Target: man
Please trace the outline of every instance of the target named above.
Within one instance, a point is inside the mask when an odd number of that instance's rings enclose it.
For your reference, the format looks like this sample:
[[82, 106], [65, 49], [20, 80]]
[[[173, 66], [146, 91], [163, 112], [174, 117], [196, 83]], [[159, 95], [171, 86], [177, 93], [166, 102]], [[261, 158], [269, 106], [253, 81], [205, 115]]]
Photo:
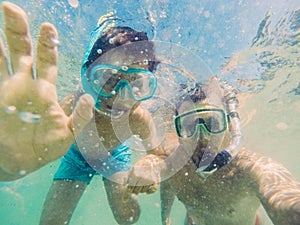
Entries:
[[[175, 195], [183, 203], [187, 211], [185, 224], [226, 225], [256, 225], [261, 224], [256, 212], [261, 203], [275, 225], [298, 225], [300, 220], [300, 185], [292, 176], [288, 170], [281, 165], [268, 158], [249, 151], [245, 149], [239, 150], [239, 146], [241, 135], [237, 110], [237, 103], [235, 92], [227, 85], [223, 85], [223, 89], [218, 87], [214, 79], [207, 84], [203, 84], [193, 89], [178, 103], [176, 116], [174, 121], [176, 129], [176, 135], [170, 133], [170, 147], [175, 140], [179, 139], [179, 149], [188, 155], [192, 153], [189, 161], [178, 173], [161, 183], [161, 208], [162, 224], [171, 225], [170, 214]], [[225, 92], [221, 95], [217, 94], [219, 89]]]

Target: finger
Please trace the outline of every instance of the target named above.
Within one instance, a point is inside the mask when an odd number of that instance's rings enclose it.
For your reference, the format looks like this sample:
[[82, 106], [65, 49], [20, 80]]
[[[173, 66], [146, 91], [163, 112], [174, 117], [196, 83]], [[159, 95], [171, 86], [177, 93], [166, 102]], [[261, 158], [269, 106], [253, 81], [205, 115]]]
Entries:
[[57, 69], [58, 53], [57, 49], [58, 41], [58, 34], [56, 29], [52, 24], [48, 23], [45, 23], [41, 25], [39, 37], [37, 47], [37, 57], [36, 70], [37, 78], [40, 78], [45, 79], [50, 82], [54, 84], [56, 83], [57, 75], [58, 74]]
[[131, 186], [127, 186], [126, 190], [124, 194], [124, 200], [128, 200], [130, 197], [132, 193], [132, 191]]
[[138, 191], [138, 186], [132, 185], [128, 185], [126, 190], [125, 193], [124, 198], [125, 200], [129, 198], [132, 194], [136, 194], [140, 193]]
[[133, 187], [132, 192], [132, 193], [138, 195], [136, 194], [143, 193], [144, 193], [143, 188], [143, 186], [141, 186], [137, 184], [137, 185]]
[[71, 115], [73, 110], [72, 110], [74, 106], [76, 98], [75, 94], [72, 93], [70, 94], [64, 98], [59, 102], [60, 106], [63, 110], [66, 115], [69, 116]]
[[20, 71], [22, 71], [32, 76], [32, 65], [33, 61], [32, 56], [32, 47], [31, 38], [29, 32], [29, 28], [28, 19], [26, 14], [21, 8], [14, 4], [7, 2], [3, 3], [3, 11], [5, 27], [5, 32], [7, 40], [8, 48], [10, 53], [10, 57], [11, 67], [13, 73]]
[[140, 187], [139, 192], [141, 193], [145, 193], [150, 194], [156, 191], [156, 189], [154, 185], [148, 185]]
[[147, 194], [151, 194], [157, 191], [158, 188], [158, 184], [156, 184], [158, 183], [154, 184], [148, 187], [146, 192]]
[[8, 68], [7, 57], [5, 49], [4, 44], [1, 37], [0, 38], [0, 81], [5, 79], [9, 77], [9, 72]]
[[81, 96], [75, 107], [74, 111], [69, 118], [69, 126], [72, 131], [76, 137], [80, 132], [88, 123], [92, 119], [93, 115], [93, 111], [94, 103], [93, 97], [88, 94], [85, 94]]

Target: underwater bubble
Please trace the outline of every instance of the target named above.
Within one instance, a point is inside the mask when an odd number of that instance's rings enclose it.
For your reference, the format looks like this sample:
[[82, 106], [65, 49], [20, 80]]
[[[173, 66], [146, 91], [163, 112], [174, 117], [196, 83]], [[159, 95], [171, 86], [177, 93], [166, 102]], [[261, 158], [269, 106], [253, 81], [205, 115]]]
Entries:
[[5, 107], [5, 112], [8, 114], [14, 114], [16, 111], [16, 107], [14, 106], [9, 106]]
[[56, 38], [52, 37], [51, 40], [52, 43], [56, 45], [60, 45], [60, 41]]
[[99, 137], [99, 141], [102, 142], [105, 140], [104, 137]]
[[109, 41], [110, 44], [113, 44], [114, 42], [114, 38], [110, 38]]
[[31, 101], [27, 101], [27, 105], [32, 105], [34, 103]]
[[77, 0], [68, 0], [68, 4], [69, 3], [71, 7], [76, 8], [79, 6], [79, 1]]
[[126, 66], [122, 66], [122, 70], [127, 71], [128, 69], [128, 67]]
[[189, 175], [187, 171], [185, 174], [185, 176], [188, 176]]
[[102, 49], [97, 49], [97, 53], [100, 54], [104, 53], [103, 52]]
[[276, 128], [279, 130], [285, 130], [289, 127], [288, 126], [287, 124], [283, 122], [280, 122], [276, 124]]
[[20, 169], [19, 174], [23, 176], [24, 175], [28, 172], [25, 170], [21, 170]]
[[144, 59], [143, 62], [144, 65], [148, 65], [149, 63], [147, 59]]
[[18, 115], [21, 120], [26, 123], [31, 123], [33, 124], [40, 123], [41, 119], [41, 115], [37, 114], [35, 114], [28, 112], [20, 112], [19, 115]]
[[211, 15], [209, 11], [205, 11], [203, 14], [205, 18], [209, 18]]
[[110, 93], [114, 95], [116, 94], [116, 91], [114, 90]]
[[117, 74], [118, 72], [118, 70], [116, 69], [112, 69], [112, 74]]

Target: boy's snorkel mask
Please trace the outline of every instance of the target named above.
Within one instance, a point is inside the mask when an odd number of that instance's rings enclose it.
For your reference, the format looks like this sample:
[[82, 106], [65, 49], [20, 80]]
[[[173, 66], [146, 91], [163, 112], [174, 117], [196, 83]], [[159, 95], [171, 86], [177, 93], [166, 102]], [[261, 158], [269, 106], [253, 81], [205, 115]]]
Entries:
[[156, 85], [157, 81], [155, 76], [152, 72], [155, 68], [155, 63], [153, 52], [153, 43], [149, 41], [146, 33], [136, 31], [128, 27], [119, 27], [115, 25], [118, 20], [113, 13], [103, 16], [99, 19], [97, 28], [91, 34], [90, 43], [85, 53], [82, 64], [81, 75], [82, 87], [85, 92], [93, 96], [95, 102], [95, 107], [96, 111], [100, 112], [107, 109], [101, 108], [101, 98], [113, 98], [122, 88], [129, 92], [131, 98], [137, 102], [146, 100], [152, 97], [156, 89]]

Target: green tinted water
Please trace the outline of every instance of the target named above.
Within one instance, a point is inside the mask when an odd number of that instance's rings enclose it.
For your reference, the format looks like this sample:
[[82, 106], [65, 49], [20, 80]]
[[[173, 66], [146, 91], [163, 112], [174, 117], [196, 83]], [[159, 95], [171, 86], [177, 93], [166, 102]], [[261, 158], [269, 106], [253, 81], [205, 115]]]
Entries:
[[[299, 43], [292, 46], [283, 43], [282, 45], [274, 46], [259, 45], [245, 50], [236, 52], [237, 59], [232, 70], [243, 72], [241, 68], [248, 64], [255, 66], [252, 57], [260, 54], [264, 51], [273, 51], [282, 58], [289, 59], [282, 67], [274, 67], [273, 75], [274, 79], [266, 81], [258, 79], [258, 83], [262, 83], [266, 86], [262, 91], [251, 94], [245, 103], [242, 102], [241, 114], [243, 125], [244, 138], [243, 145], [253, 151], [265, 154], [282, 163], [293, 173], [297, 180], [300, 180], [299, 160], [300, 156], [300, 141], [299, 137], [300, 129], [300, 95], [296, 95], [292, 90], [297, 87], [300, 80], [299, 57], [294, 55], [300, 50]], [[59, 159], [36, 172], [22, 179], [13, 182], [0, 184], [0, 224], [7, 225], [33, 225], [38, 223], [43, 203], [59, 163]], [[37, 37], [38, 24], [43, 21], [49, 20], [63, 30], [61, 21], [72, 24], [71, 28], [77, 30], [69, 41], [65, 32], [61, 36], [62, 50], [60, 54], [60, 76], [58, 80], [58, 90], [61, 98], [78, 87], [78, 77], [80, 69], [80, 59], [83, 54], [84, 45], [82, 42], [87, 39], [86, 34], [88, 29], [79, 14], [84, 12], [85, 7], [81, 8], [82, 12], [74, 10], [76, 15], [72, 20], [68, 19], [67, 1], [62, 2], [54, 1], [51, 4], [66, 10], [65, 19], [56, 21], [57, 15], [63, 15], [55, 7], [50, 9], [44, 6], [48, 1], [26, 1], [25, 5], [31, 14], [30, 19], [32, 23], [33, 39]], [[101, 177], [95, 177], [85, 192], [72, 218], [71, 225], [92, 225], [96, 224], [115, 225], [113, 217], [107, 201]], [[160, 225], [160, 211], [159, 192], [151, 195], [139, 195], [142, 212], [138, 225]], [[172, 217], [173, 225], [182, 225], [185, 212], [184, 208], [177, 200], [173, 206]], [[251, 73], [249, 77], [258, 71], [249, 70], [244, 74]], [[95, 8], [93, 14], [100, 14]], [[169, 1], [159, 1], [162, 5]], [[271, 62], [275, 57], [267, 59]], [[39, 10], [46, 13], [38, 14]], [[299, 35], [294, 38], [299, 40]], [[87, 1], [87, 5], [93, 1]], [[18, 3], [22, 1], [12, 1]], [[107, 9], [102, 9], [104, 13]]]

